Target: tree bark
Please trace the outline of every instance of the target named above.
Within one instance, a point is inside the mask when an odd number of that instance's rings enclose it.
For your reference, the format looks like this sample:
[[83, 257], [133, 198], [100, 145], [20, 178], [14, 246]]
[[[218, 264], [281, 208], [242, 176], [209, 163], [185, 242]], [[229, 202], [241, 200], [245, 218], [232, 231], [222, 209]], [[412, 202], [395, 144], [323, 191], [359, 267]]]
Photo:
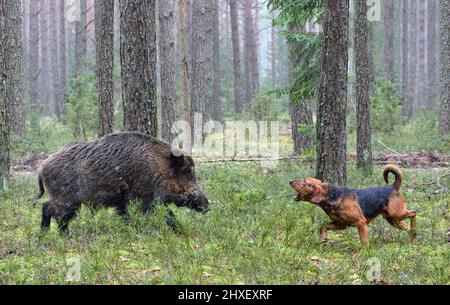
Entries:
[[211, 0], [194, 0], [193, 5], [192, 34], [192, 56], [191, 101], [191, 126], [193, 126], [195, 112], [203, 114], [204, 121], [208, 121], [211, 117], [211, 107], [213, 95], [213, 76], [212, 78], [213, 64], [212, 60], [213, 54], [213, 8]]
[[410, 96], [409, 98], [409, 102], [407, 106], [407, 110], [408, 116], [412, 116], [415, 112], [415, 107], [417, 98], [416, 93], [416, 84], [417, 50], [417, 35], [416, 31], [417, 27], [417, 1], [411, 1], [409, 10], [410, 14], [409, 23], [410, 21], [409, 32], [409, 92]]
[[418, 14], [419, 18], [418, 23], [418, 62], [416, 76], [416, 87], [417, 91], [416, 95], [418, 100], [417, 99], [416, 109], [420, 109], [424, 108], [427, 104], [425, 100], [426, 94], [426, 86], [427, 74], [426, 76], [427, 71], [425, 67], [426, 59], [425, 49], [426, 39], [425, 35], [426, 33], [426, 28], [425, 24], [426, 20], [426, 14], [425, 10], [426, 8], [426, 4], [425, 0], [418, 0]]
[[244, 1], [244, 47], [245, 69], [245, 106], [247, 111], [251, 111], [252, 107], [252, 103], [253, 95], [255, 91], [254, 84], [255, 84], [252, 64], [254, 63], [254, 58], [255, 54], [253, 54], [254, 50], [254, 40], [255, 34], [253, 31], [254, 27], [252, 11], [252, 0]]
[[30, 9], [30, 20], [29, 24], [30, 26], [29, 31], [30, 35], [29, 48], [29, 64], [30, 68], [29, 75], [29, 80], [30, 88], [29, 86], [30, 108], [31, 112], [37, 111], [39, 103], [39, 81], [40, 77], [39, 60], [40, 56], [39, 41], [39, 1], [29, 1]]
[[369, 24], [367, 16], [367, 2], [364, 0], [356, 0], [356, 15], [355, 38], [356, 66], [356, 79], [357, 77], [356, 88], [357, 130], [357, 166], [363, 169], [367, 174], [372, 174], [373, 165], [372, 162], [371, 129], [370, 114], [370, 96], [371, 88], [370, 83], [369, 58], [370, 54], [369, 49]]
[[189, 123], [190, 119], [190, 99], [189, 76], [189, 64], [188, 60], [186, 28], [187, 25], [186, 20], [186, 11], [187, 7], [186, 0], [179, 0], [179, 27], [180, 25], [179, 33], [181, 56], [183, 91], [183, 106], [184, 120]]
[[161, 84], [161, 96], [162, 118], [162, 139], [170, 143], [176, 135], [171, 133], [171, 127], [177, 119], [177, 105], [175, 63], [175, 58], [176, 54], [175, 49], [175, 19], [174, 15], [175, 5], [175, 1], [171, 0], [158, 0], [159, 12], [159, 20], [160, 36], [159, 43], [160, 47], [159, 56], [160, 56], [161, 74], [160, 78]]
[[220, 32], [219, 27], [220, 23], [219, 16], [219, 0], [212, 0], [213, 12], [213, 57], [214, 77], [212, 109], [212, 119], [216, 121], [221, 121], [222, 118], [221, 113], [221, 72], [220, 49]]
[[386, 69], [386, 76], [389, 81], [393, 83], [393, 64], [394, 66], [393, 59], [393, 24], [394, 20], [393, 15], [393, 0], [383, 0], [384, 8], [384, 26], [385, 36], [384, 53]]
[[87, 11], [88, 9], [87, 4], [87, 0], [79, 0], [80, 2], [80, 29], [79, 44], [79, 48], [81, 56], [82, 61], [86, 60], [87, 50], [87, 42], [88, 24]]
[[[277, 85], [277, 64], [276, 43], [276, 29], [275, 25], [272, 24], [271, 29], [271, 55], [270, 53], [271, 59], [271, 70], [272, 86], [274, 89]], [[271, 16], [272, 18], [272, 22], [275, 20], [276, 16], [274, 11], [273, 11]]]
[[64, 107], [68, 99], [67, 94], [67, 74], [66, 37], [66, 25], [65, 6], [66, 0], [58, 0], [59, 24], [59, 70], [59, 77], [58, 100], [59, 105], [58, 107], [60, 110], [60, 116], [64, 111]]
[[7, 76], [6, 91], [7, 103], [9, 107], [9, 111], [11, 123], [11, 130], [17, 134], [23, 135], [25, 131], [25, 124], [23, 98], [23, 76], [22, 53], [23, 49], [22, 30], [22, 16], [21, 1], [14, 1], [8, 0], [5, 4], [5, 24], [7, 36], [6, 37], [6, 48], [7, 52], [6, 57], [6, 72]]
[[237, 114], [242, 113], [243, 107], [243, 96], [241, 74], [241, 63], [240, 44], [239, 21], [237, 5], [237, 0], [229, 0], [230, 12], [230, 17], [232, 37], [233, 69], [234, 91], [234, 109]]
[[156, 30], [155, 32], [156, 16], [155, 11], [156, 7], [155, 0], [120, 0], [121, 20], [121, 54], [122, 96], [124, 112], [124, 127], [126, 131], [136, 131], [149, 134], [156, 137], [158, 129], [157, 124], [156, 72]]
[[428, 108], [434, 111], [436, 104], [436, 40], [436, 22], [437, 24], [436, 15], [436, 0], [428, 0], [428, 13], [427, 32], [428, 40], [427, 63], [427, 74], [428, 78], [427, 89], [427, 104]]
[[7, 81], [6, 70], [7, 51], [6, 46], [6, 24], [5, 20], [6, 14], [5, 0], [0, 0], [0, 188], [4, 187], [9, 177], [10, 159], [10, 128], [8, 112], [9, 112], [9, 108], [7, 102], [6, 90], [5, 85]]
[[349, 27], [349, 0], [336, 1], [332, 0], [325, 1], [324, 42], [322, 53], [321, 72], [318, 100], [317, 119], [317, 177], [322, 180], [338, 184], [344, 184], [346, 180], [346, 118], [347, 96], [348, 37]]
[[252, 32], [251, 47], [253, 55], [251, 59], [252, 76], [253, 86], [253, 93], [260, 89], [260, 75], [259, 70], [260, 72], [259, 48], [259, 15], [260, 11], [259, 6], [259, 0], [254, 0], [252, 7]]
[[60, 117], [61, 113], [59, 97], [59, 81], [58, 56], [58, 42], [57, 19], [57, 0], [49, 0], [49, 25], [50, 35], [49, 39], [50, 51], [50, 90], [53, 109], [55, 114]]
[[440, 7], [440, 32], [441, 42], [440, 46], [441, 64], [441, 85], [440, 83], [441, 91], [441, 97], [439, 121], [439, 129], [442, 136], [448, 135], [450, 131], [450, 0], [441, 0]]
[[107, 134], [113, 133], [114, 129], [114, 77], [113, 73], [114, 69], [114, 2], [110, 0], [97, 0], [95, 21], [96, 61], [96, 66], [97, 88], [99, 96], [99, 125], [98, 136], [101, 137]]
[[40, 40], [41, 56], [40, 67], [41, 71], [40, 86], [40, 100], [44, 109], [45, 113], [50, 114], [50, 100], [51, 96], [50, 91], [50, 85], [49, 78], [50, 80], [49, 61], [49, 52], [48, 47], [49, 43], [48, 38], [48, 0], [40, 0], [40, 9], [39, 13], [40, 29]]
[[409, 60], [408, 56], [409, 44], [409, 0], [402, 0], [402, 96], [401, 103], [403, 110], [404, 114], [408, 115], [408, 105], [410, 102], [409, 97], [410, 99], [409, 90]]
[[[29, 56], [29, 39], [30, 41], [29, 30], [30, 27], [29, 22], [30, 18], [29, 7], [29, 0], [22, 0], [22, 49], [23, 47], [22, 55], [23, 71], [24, 75], [29, 75], [29, 64], [28, 60]], [[25, 88], [29, 88], [29, 83], [28, 81], [29, 77], [23, 77], [23, 94], [25, 94]]]

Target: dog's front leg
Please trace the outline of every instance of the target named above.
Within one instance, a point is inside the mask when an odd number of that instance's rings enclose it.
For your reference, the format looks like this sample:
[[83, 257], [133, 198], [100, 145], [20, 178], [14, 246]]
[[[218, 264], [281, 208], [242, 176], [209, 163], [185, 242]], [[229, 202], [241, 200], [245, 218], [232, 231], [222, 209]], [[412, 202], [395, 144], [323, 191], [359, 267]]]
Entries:
[[361, 244], [366, 247], [369, 243], [368, 236], [368, 226], [366, 222], [365, 221], [361, 221], [356, 224], [356, 228], [357, 227], [359, 233]]
[[346, 228], [345, 226], [340, 226], [333, 223], [330, 223], [322, 225], [321, 230], [321, 242], [326, 242], [327, 240], [327, 231], [330, 230], [342, 230]]

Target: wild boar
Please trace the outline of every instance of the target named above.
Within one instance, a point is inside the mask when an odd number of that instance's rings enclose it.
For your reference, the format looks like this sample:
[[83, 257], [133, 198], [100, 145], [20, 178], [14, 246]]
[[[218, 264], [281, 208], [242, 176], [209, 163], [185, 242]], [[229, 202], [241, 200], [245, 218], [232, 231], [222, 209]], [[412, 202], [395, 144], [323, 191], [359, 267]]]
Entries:
[[[206, 213], [209, 209], [208, 201], [196, 179], [193, 159], [178, 150], [172, 150], [171, 145], [147, 135], [138, 133], [119, 133], [111, 134], [92, 142], [78, 142], [67, 145], [51, 156], [43, 163], [40, 169], [38, 178], [39, 186], [38, 199], [47, 191], [48, 201], [43, 204], [41, 227], [44, 231], [49, 229], [52, 217], [57, 220], [59, 229], [64, 233], [68, 233], [68, 223], [74, 217], [83, 203], [88, 205], [93, 209], [104, 207], [114, 207], [120, 216], [128, 217], [127, 204], [131, 201], [140, 202], [140, 207], [143, 212], [152, 212], [157, 202], [165, 204], [172, 203], [180, 207], [187, 207], [193, 210]], [[174, 215], [170, 212], [166, 222], [176, 230]]]

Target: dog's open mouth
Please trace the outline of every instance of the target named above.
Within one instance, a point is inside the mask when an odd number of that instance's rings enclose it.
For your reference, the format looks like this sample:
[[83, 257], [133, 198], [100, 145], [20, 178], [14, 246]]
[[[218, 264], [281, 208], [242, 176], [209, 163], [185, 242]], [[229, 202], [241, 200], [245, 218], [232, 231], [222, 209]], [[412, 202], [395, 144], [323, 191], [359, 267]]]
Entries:
[[302, 201], [303, 199], [301, 195], [299, 194], [295, 197], [295, 201]]

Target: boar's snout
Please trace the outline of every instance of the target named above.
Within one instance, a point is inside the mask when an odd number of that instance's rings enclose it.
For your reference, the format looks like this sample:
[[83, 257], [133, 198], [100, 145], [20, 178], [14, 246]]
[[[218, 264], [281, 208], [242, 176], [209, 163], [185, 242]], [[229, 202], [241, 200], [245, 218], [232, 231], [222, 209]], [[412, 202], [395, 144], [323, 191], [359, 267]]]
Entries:
[[204, 214], [210, 211], [209, 204], [208, 200], [205, 195], [202, 194], [202, 195], [196, 197], [189, 200], [189, 208], [190, 208], [198, 212], [204, 213]]

